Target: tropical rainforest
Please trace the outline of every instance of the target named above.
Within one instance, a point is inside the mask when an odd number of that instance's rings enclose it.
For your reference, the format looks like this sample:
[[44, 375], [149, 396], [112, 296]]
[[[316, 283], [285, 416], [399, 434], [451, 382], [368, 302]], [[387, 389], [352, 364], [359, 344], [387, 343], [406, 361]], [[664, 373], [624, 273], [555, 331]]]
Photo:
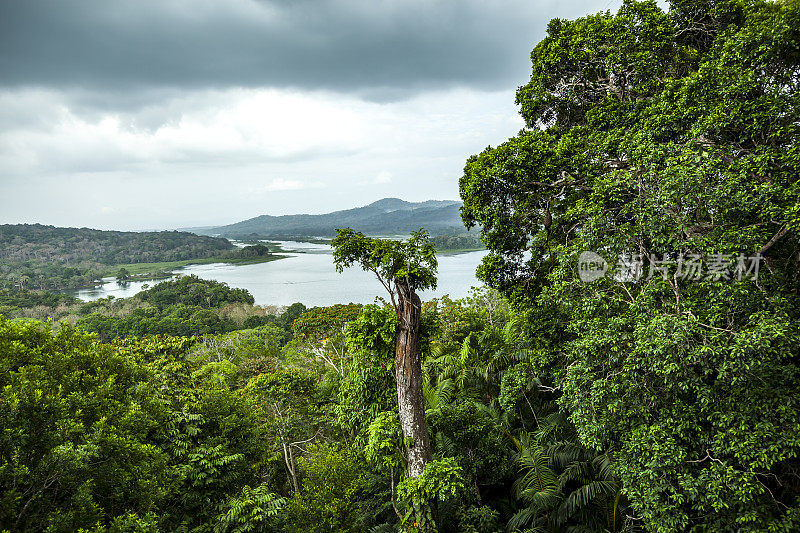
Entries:
[[653, 2], [625, 1], [618, 12], [550, 22], [545, 38], [532, 49], [532, 78], [516, 92], [525, 127], [517, 136], [468, 158], [460, 182], [463, 224], [478, 227], [488, 253], [476, 273], [486, 286], [465, 299], [421, 301], [414, 291], [437, 285], [435, 244], [423, 230], [402, 241], [375, 239], [345, 228], [334, 239], [336, 267], [370, 269], [387, 289], [387, 301], [308, 308], [299, 303], [284, 309], [257, 307], [247, 291], [190, 276], [164, 282], [128, 299], [83, 302], [18, 286], [0, 290], [0, 529], [13, 531], [515, 532], [800, 531], [800, 180], [800, 6], [796, 1], [677, 1], [666, 12]]

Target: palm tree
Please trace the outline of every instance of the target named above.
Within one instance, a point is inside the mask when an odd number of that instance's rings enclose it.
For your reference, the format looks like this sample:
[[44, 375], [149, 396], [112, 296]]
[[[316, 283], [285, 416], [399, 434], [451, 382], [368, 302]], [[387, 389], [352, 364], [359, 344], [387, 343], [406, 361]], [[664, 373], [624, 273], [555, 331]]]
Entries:
[[613, 471], [611, 458], [608, 453], [597, 453], [579, 443], [574, 429], [563, 412], [557, 411], [540, 419], [538, 429], [520, 440], [521, 450], [517, 460], [523, 475], [514, 484], [516, 496], [525, 506], [514, 515], [509, 523], [509, 529], [523, 531], [543, 531], [554, 532], [567, 531], [616, 532], [620, 523], [621, 485]]
[[516, 512], [508, 524], [508, 530], [530, 532], [546, 531], [550, 532], [557, 531], [557, 516], [556, 512], [559, 506], [563, 501], [563, 496], [559, 488], [559, 481], [558, 476], [551, 466], [551, 459], [545, 451], [544, 447], [537, 444], [531, 439], [530, 435], [524, 435], [520, 442], [521, 450], [517, 459], [522, 476], [515, 481], [513, 487], [515, 496], [524, 503], [525, 507]]
[[503, 374], [516, 363], [527, 361], [530, 357], [530, 351], [526, 342], [521, 339], [518, 322], [512, 319], [502, 327], [490, 326], [483, 330], [470, 332], [461, 343], [439, 344], [432, 346], [429, 359], [426, 363], [426, 373], [430, 381], [434, 383], [443, 380], [450, 380], [459, 388], [459, 397], [467, 397], [486, 404], [497, 402]]

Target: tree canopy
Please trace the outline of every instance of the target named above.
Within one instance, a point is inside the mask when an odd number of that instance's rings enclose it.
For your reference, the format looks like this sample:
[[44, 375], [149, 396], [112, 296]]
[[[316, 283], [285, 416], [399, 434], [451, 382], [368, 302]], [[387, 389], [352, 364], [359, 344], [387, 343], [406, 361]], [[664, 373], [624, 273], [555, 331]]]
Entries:
[[[465, 224], [479, 224], [489, 253], [478, 270], [478, 276], [528, 308], [536, 331], [552, 346], [538, 357], [538, 371], [553, 374], [560, 400], [584, 445], [610, 453], [627, 495], [647, 529], [666, 531], [689, 529], [790, 529], [797, 526], [800, 407], [798, 356], [800, 352], [800, 180], [800, 96], [800, 6], [795, 2], [674, 2], [668, 14], [651, 2], [625, 2], [616, 15], [602, 13], [571, 21], [555, 19], [532, 53], [532, 79], [516, 93], [526, 127], [515, 137], [468, 159], [460, 184]], [[606, 264], [607, 274], [588, 284], [580, 275], [582, 252]]]
[[425, 230], [414, 231], [406, 241], [366, 237], [363, 233], [348, 228], [337, 230], [337, 235], [332, 241], [336, 269], [340, 272], [354, 265], [359, 265], [364, 270], [372, 271], [390, 294], [394, 303], [397, 280], [403, 281], [412, 292], [436, 288], [436, 270], [438, 265], [433, 244]]

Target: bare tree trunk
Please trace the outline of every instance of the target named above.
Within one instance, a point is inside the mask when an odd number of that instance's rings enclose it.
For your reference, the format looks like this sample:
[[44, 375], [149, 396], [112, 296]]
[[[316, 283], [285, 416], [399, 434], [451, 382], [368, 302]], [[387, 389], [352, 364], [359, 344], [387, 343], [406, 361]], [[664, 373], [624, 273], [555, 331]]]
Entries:
[[291, 448], [283, 439], [281, 436], [281, 442], [283, 449], [285, 465], [292, 481], [293, 487], [295, 494], [299, 494], [299, 485], [297, 477], [296, 466]]
[[[429, 435], [425, 414], [420, 345], [419, 346], [421, 303], [419, 296], [407, 286], [404, 280], [394, 280], [398, 295], [397, 312], [399, 320], [396, 337], [395, 363], [399, 417], [406, 450], [409, 477], [419, 477], [432, 458]], [[419, 507], [413, 506], [419, 530], [425, 532], [436, 532], [434, 507], [430, 504], [424, 504]]]
[[428, 428], [425, 416], [419, 335], [421, 303], [419, 298], [401, 279], [396, 282], [399, 297], [397, 309], [399, 324], [397, 331], [395, 362], [399, 415], [401, 428], [406, 446], [409, 477], [415, 477], [421, 475], [426, 465], [431, 459], [431, 453]]

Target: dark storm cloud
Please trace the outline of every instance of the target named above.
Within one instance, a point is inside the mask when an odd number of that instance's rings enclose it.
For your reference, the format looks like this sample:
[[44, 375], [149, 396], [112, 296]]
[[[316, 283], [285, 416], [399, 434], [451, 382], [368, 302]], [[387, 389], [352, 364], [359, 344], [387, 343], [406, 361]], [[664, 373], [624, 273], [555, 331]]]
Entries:
[[225, 2], [164, 0], [119, 2], [76, 0], [6, 0], [0, 3], [0, 83], [7, 87], [38, 86], [108, 91], [110, 96], [169, 88], [264, 86], [356, 92], [373, 99], [402, 99], [405, 95], [422, 90], [462, 85], [486, 90], [523, 83], [528, 73], [527, 55], [556, 8], [542, 9], [541, 16], [529, 1], [517, 0], [506, 2], [471, 0], [434, 2], [405, 2], [324, 0], [292, 2], [233, 0]]

